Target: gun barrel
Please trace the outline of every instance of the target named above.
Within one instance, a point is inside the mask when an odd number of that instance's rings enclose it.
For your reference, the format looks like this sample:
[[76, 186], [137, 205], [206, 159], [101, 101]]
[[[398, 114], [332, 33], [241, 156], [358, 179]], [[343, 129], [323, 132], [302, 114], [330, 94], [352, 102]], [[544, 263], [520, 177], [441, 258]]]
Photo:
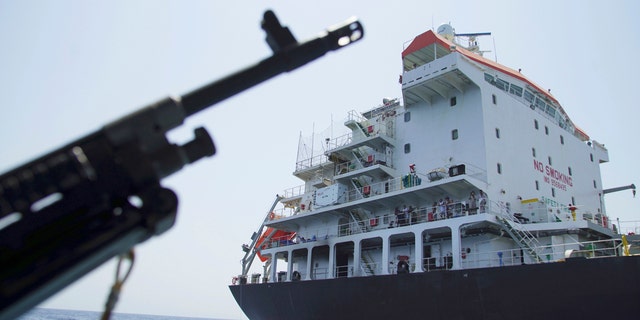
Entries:
[[329, 28], [319, 36], [300, 44], [296, 43], [277, 51], [270, 57], [228, 76], [186, 94], [181, 99], [181, 104], [187, 117], [191, 115], [278, 75], [284, 72], [291, 71], [308, 63], [322, 56], [330, 51], [336, 50], [361, 39], [364, 34], [363, 26], [354, 17], [336, 26]]

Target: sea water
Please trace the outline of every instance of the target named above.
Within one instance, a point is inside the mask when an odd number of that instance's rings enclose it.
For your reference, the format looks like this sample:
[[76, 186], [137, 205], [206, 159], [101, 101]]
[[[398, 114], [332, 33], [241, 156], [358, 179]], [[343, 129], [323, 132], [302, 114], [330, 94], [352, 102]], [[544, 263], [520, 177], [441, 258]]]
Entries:
[[[54, 309], [40, 308], [35, 308], [18, 318], [18, 320], [98, 320], [102, 317], [102, 312], [70, 310]], [[135, 314], [113, 313], [110, 319], [115, 320], [202, 320], [206, 318], [179, 317], [175, 316], [149, 315], [141, 314]], [[217, 320], [215, 319], [208, 319], [211, 320]]]

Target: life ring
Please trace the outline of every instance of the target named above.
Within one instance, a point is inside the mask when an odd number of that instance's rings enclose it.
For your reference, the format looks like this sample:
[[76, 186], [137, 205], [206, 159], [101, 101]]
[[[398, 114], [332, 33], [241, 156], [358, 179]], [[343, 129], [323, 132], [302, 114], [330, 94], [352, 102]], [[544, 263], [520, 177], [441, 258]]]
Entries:
[[232, 285], [236, 285], [238, 280], [238, 277], [233, 277], [232, 280]]
[[297, 271], [293, 271], [292, 276], [292, 281], [300, 281], [301, 279], [301, 274]]
[[272, 211], [269, 215], [269, 219], [272, 220], [275, 218], [275, 213], [273, 212]]

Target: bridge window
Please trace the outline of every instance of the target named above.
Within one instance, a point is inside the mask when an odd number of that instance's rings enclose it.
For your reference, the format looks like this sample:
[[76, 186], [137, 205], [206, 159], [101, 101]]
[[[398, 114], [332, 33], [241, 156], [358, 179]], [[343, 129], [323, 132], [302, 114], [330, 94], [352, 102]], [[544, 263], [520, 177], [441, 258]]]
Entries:
[[523, 91], [524, 90], [520, 87], [513, 84], [511, 84], [509, 91], [509, 93], [513, 94], [519, 97], [522, 97]]
[[495, 82], [495, 80], [493, 76], [489, 74], [485, 73], [484, 75], [485, 81], [490, 82], [488, 83], [494, 84]]
[[555, 117], [556, 110], [555, 109], [552, 105], [548, 104], [546, 105], [546, 109], [545, 111], [548, 115], [552, 117], [552, 118]]
[[541, 99], [536, 97], [535, 102], [537, 108], [544, 112], [546, 110], [546, 106], [545, 102]]
[[524, 97], [526, 101], [532, 104], [533, 104], [535, 98], [534, 94], [527, 90], [525, 90], [524, 93]]
[[500, 89], [508, 92], [509, 84], [508, 82], [501, 79], [496, 79], [496, 81], [495, 86]]

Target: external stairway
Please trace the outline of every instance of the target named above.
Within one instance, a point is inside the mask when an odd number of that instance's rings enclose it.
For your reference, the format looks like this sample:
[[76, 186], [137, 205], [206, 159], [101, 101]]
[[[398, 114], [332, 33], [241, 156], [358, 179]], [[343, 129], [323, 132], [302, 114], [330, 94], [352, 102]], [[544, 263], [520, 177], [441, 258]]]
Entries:
[[497, 221], [499, 222], [501, 226], [519, 246], [524, 252], [528, 254], [531, 259], [539, 263], [543, 262], [543, 260], [540, 256], [537, 250], [540, 248], [540, 242], [527, 230], [520, 229], [520, 224], [512, 215], [505, 213], [500, 216], [496, 216]]

